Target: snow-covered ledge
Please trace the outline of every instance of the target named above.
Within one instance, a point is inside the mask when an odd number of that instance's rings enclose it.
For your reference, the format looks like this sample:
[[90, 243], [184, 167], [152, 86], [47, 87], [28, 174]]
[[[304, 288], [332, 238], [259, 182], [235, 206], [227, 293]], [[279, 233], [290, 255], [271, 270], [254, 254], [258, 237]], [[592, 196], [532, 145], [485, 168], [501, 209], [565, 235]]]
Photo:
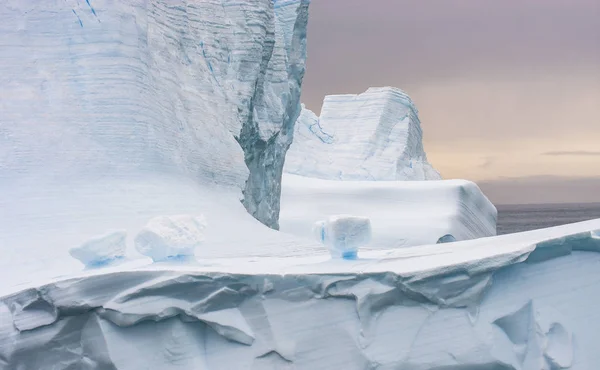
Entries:
[[455, 243], [390, 250], [366, 251], [355, 261], [332, 259], [326, 254], [294, 258], [278, 257], [213, 259], [196, 264], [158, 264], [139, 266], [124, 265], [86, 272], [78, 276], [31, 285], [0, 298], [0, 367], [35, 369], [49, 367], [87, 369], [257, 369], [285, 367], [297, 369], [527, 369], [590, 369], [600, 362], [595, 339], [600, 328], [596, 297], [600, 297], [600, 237], [600, 220], [543, 230]]

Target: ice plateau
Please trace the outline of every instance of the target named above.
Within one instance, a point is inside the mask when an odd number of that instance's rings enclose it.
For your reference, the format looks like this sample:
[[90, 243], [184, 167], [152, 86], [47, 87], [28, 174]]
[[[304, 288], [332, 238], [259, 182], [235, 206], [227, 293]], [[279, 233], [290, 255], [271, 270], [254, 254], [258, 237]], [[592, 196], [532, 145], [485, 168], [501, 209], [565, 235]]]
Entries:
[[307, 238], [313, 235], [312, 228], [315, 223], [332, 215], [345, 214], [369, 218], [373, 233], [369, 248], [395, 248], [436, 243], [441, 238], [448, 234], [458, 241], [496, 235], [497, 210], [475, 183], [464, 180], [419, 181], [347, 181], [325, 180], [289, 174], [284, 174], [283, 178], [280, 221], [280, 231]]
[[326, 96], [323, 103], [320, 118], [304, 107], [296, 125], [294, 141], [287, 154], [285, 172], [315, 178], [337, 180], [441, 180], [440, 174], [429, 164], [423, 147], [421, 126], [416, 106], [404, 91], [391, 87], [369, 88], [366, 92], [356, 95], [351, 94]]
[[[116, 369], [272, 369], [595, 370], [600, 362], [596, 344], [600, 326], [597, 298], [600, 294], [600, 220], [518, 234], [436, 244], [490, 232], [496, 208], [468, 181], [337, 181], [286, 174], [283, 179], [282, 226], [309, 230], [317, 220], [330, 221], [330, 235], [353, 239], [352, 249], [360, 247], [357, 259], [332, 258], [326, 248], [318, 242], [276, 230], [282, 167], [300, 108], [298, 99], [304, 67], [308, 0], [30, 0], [0, 1], [0, 291], [0, 369]], [[401, 228], [410, 241], [398, 249], [389, 230]], [[393, 171], [394, 165], [383, 157], [372, 168]], [[311, 194], [324, 206], [301, 203]], [[350, 201], [348, 212], [338, 212], [340, 204]], [[304, 110], [299, 121], [316, 118]], [[324, 141], [336, 133], [317, 132]], [[450, 219], [464, 220], [450, 226]]]

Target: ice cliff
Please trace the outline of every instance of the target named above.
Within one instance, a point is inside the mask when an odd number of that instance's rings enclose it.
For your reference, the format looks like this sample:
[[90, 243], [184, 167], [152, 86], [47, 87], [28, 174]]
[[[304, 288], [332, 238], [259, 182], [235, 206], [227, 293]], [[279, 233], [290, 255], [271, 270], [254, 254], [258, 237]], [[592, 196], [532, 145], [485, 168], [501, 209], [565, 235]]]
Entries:
[[600, 316], [598, 312], [600, 247], [600, 220], [550, 229], [457, 243], [365, 252], [363, 257], [353, 261], [330, 260], [328, 254], [291, 258], [283, 256], [213, 260], [208, 264], [178, 266], [156, 265], [130, 269], [108, 269], [26, 286], [0, 298], [0, 369], [111, 369], [126, 370], [149, 369], [291, 369], [530, 370], [594, 370], [600, 362], [597, 339], [600, 328]]
[[300, 112], [299, 95], [305, 65], [308, 0], [274, 0], [240, 1], [134, 0], [130, 1], [90, 0], [30, 1], [8, 0], [0, 4], [0, 38], [2, 45], [0, 64], [0, 179], [2, 186], [44, 188], [50, 193], [56, 183], [96, 183], [108, 178], [132, 179], [155, 175], [184, 178], [203, 185], [243, 188], [243, 204], [253, 216], [270, 227], [278, 228], [280, 181], [285, 154], [291, 142], [294, 124]]
[[422, 140], [422, 131], [417, 109], [408, 95], [400, 89], [390, 87], [370, 88], [362, 94], [331, 95], [325, 97], [320, 117], [304, 107], [296, 125], [294, 142], [287, 154], [285, 171], [294, 174], [324, 179], [341, 180], [437, 180], [441, 178], [438, 172], [428, 163]]

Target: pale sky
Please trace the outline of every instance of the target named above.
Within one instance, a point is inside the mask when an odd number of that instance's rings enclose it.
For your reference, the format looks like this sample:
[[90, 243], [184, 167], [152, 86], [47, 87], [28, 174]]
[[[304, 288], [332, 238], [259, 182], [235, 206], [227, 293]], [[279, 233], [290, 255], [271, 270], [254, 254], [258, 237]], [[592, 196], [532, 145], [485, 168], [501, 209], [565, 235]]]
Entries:
[[[340, 93], [361, 93], [371, 86], [396, 86], [408, 92], [417, 104], [424, 132], [424, 145], [430, 161], [446, 178], [464, 178], [478, 182], [493, 201], [504, 203], [541, 202], [573, 202], [574, 192], [578, 193], [575, 201], [600, 201], [600, 0], [313, 0], [310, 7], [307, 72], [304, 79], [302, 101], [312, 110], [319, 112], [324, 95]], [[531, 194], [536, 189], [541, 189], [534, 198]]]

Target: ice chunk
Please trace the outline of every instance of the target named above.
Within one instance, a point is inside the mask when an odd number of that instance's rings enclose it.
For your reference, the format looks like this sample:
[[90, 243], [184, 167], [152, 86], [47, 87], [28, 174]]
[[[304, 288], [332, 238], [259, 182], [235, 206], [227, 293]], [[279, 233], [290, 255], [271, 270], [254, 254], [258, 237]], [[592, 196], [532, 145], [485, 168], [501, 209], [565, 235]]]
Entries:
[[99, 236], [93, 237], [78, 247], [72, 248], [69, 252], [71, 256], [79, 260], [87, 267], [96, 267], [108, 264], [114, 261], [124, 258], [126, 249], [126, 230], [118, 230], [116, 231], [111, 231]]
[[320, 242], [322, 242], [330, 251], [333, 257], [340, 257], [349, 259], [356, 258], [359, 247], [367, 245], [371, 239], [371, 226], [369, 218], [344, 215], [331, 216], [325, 221], [320, 221], [315, 224], [313, 228], [313, 232]]
[[206, 227], [206, 222], [203, 216], [183, 215], [175, 215], [173, 216], [161, 216], [151, 219], [148, 223], [136, 237], [135, 242], [136, 249], [142, 254], [152, 258], [155, 262], [173, 259], [186, 259], [194, 256], [195, 250], [204, 240], [204, 236], [203, 232]]
[[446, 234], [438, 239], [437, 244], [448, 243], [457, 241], [456, 240], [456, 239], [453, 235], [449, 234]]
[[342, 214], [360, 215], [371, 220], [373, 232], [372, 246], [377, 249], [390, 248], [402, 248], [411, 246], [437, 243], [440, 237], [450, 234], [458, 241], [496, 235], [497, 210], [475, 183], [463, 180], [423, 181], [343, 181], [325, 180], [288, 174], [284, 174], [282, 184], [282, 207], [280, 215], [281, 231], [303, 237], [311, 237], [310, 231], [316, 221], [326, 219], [329, 215]]

